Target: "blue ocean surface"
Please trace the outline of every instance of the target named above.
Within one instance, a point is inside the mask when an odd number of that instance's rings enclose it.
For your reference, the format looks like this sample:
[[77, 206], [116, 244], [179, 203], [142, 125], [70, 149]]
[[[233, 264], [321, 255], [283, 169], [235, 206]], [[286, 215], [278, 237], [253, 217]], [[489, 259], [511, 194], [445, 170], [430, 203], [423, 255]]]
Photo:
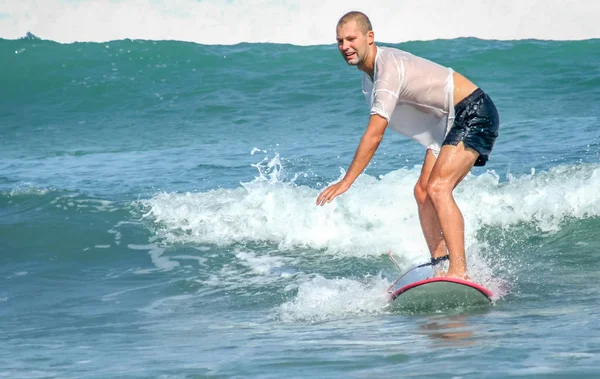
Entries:
[[[389, 130], [370, 165], [349, 191], [324, 207], [314, 205], [320, 191], [340, 178], [350, 163], [368, 119], [368, 108], [360, 90], [361, 72], [345, 64], [334, 45], [261, 42], [198, 43], [156, 38], [68, 42], [50, 40], [32, 30], [25, 38], [0, 38], [0, 254], [0, 378], [185, 378], [378, 377], [531, 378], [596, 377], [600, 366], [600, 292], [597, 285], [600, 233], [600, 39], [573, 40], [454, 38], [380, 44], [400, 48], [450, 67], [471, 79], [491, 96], [501, 113], [500, 135], [487, 167], [473, 169], [454, 192], [465, 217], [467, 257], [472, 279], [496, 293], [490, 308], [418, 313], [397, 312], [389, 307], [386, 290], [401, 272], [387, 259], [390, 250], [403, 269], [429, 259], [421, 231], [413, 192], [425, 151], [419, 144]], [[4, 22], [12, 16], [0, 12]]]

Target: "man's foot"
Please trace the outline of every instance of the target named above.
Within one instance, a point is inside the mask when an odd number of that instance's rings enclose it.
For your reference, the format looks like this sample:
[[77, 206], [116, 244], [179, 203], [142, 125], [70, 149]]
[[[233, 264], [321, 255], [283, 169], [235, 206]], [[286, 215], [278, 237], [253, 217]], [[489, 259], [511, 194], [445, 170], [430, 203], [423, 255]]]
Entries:
[[449, 278], [453, 278], [465, 280], [469, 281], [471, 280], [469, 276], [466, 272], [456, 272], [451, 269], [449, 269], [447, 273], [443, 273], [445, 274], [444, 276]]

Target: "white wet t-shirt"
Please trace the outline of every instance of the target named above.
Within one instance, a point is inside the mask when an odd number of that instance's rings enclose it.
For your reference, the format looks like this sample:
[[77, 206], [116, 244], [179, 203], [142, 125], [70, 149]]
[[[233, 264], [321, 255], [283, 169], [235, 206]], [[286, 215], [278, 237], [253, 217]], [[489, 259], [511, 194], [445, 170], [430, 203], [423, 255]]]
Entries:
[[362, 90], [371, 108], [370, 115], [377, 114], [388, 120], [388, 126], [400, 133], [417, 141], [437, 153], [440, 149], [446, 135], [450, 129], [454, 120], [453, 91], [454, 91], [453, 70], [428, 60], [395, 48], [383, 47], [377, 47], [374, 71], [374, 81], [365, 73], [362, 84]]

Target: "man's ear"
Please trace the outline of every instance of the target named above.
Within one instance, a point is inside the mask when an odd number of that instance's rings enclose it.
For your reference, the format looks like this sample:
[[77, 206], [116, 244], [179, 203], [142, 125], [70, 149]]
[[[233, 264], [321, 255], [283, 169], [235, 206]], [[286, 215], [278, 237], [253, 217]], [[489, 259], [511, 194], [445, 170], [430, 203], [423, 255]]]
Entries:
[[374, 33], [373, 31], [369, 31], [367, 32], [367, 36], [368, 44], [370, 45], [374, 43]]

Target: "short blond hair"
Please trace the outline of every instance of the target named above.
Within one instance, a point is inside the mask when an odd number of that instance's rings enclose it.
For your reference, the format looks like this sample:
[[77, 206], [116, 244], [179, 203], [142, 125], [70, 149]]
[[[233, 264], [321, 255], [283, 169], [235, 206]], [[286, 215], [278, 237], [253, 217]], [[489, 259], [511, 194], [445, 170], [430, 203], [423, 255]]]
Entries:
[[365, 34], [370, 31], [372, 31], [372, 25], [368, 17], [364, 13], [357, 11], [350, 11], [342, 16], [339, 20], [336, 29], [351, 21], [355, 21], [357, 25], [363, 34]]

